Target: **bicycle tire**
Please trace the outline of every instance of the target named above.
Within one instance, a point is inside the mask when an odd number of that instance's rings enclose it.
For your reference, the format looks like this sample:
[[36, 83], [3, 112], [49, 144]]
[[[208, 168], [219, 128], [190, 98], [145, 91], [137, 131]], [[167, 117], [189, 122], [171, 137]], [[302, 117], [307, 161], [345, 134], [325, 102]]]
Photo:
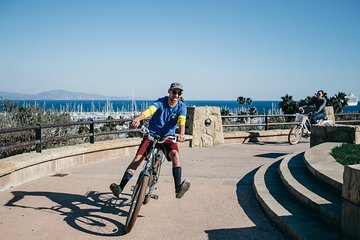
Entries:
[[149, 176], [145, 175], [142, 175], [142, 178], [136, 186], [133, 195], [134, 195], [129, 211], [124, 229], [125, 233], [129, 233], [132, 229], [134, 226], [144, 200], [145, 195], [149, 180]]
[[300, 140], [303, 135], [303, 131], [304, 131], [303, 127], [300, 125], [294, 125], [290, 130], [288, 136], [288, 141], [291, 145], [295, 145], [295, 144], [299, 143]]

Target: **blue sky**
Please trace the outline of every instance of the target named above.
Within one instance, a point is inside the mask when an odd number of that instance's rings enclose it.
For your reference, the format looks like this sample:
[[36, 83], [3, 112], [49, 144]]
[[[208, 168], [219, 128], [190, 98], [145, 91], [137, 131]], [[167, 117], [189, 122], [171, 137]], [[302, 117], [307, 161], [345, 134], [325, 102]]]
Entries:
[[169, 1], [73, 0], [50, 1], [24, 0], [0, 0], [0, 91], [27, 93], [33, 94], [54, 89], [101, 94], [111, 96], [134, 96], [152, 99], [165, 95], [171, 82], [178, 81], [184, 84], [184, 98], [191, 100], [235, 100], [240, 96], [250, 97], [255, 100], [266, 100], [279, 99], [287, 93], [297, 99], [312, 95], [319, 89], [323, 89], [331, 96], [339, 92], [360, 94], [360, 0], [354, 0], [195, 0]]

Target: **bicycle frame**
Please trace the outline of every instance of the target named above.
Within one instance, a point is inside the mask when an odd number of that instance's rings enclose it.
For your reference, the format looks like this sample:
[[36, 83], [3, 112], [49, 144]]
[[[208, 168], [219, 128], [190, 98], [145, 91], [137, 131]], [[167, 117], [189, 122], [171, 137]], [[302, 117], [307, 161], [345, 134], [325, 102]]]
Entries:
[[156, 189], [156, 185], [159, 179], [161, 166], [165, 158], [164, 154], [161, 154], [162, 150], [158, 149], [157, 145], [165, 142], [170, 139], [176, 140], [174, 136], [168, 136], [161, 140], [161, 136], [152, 136], [147, 128], [143, 126], [141, 132], [146, 133], [151, 142], [151, 146], [149, 154], [145, 158], [144, 167], [139, 176], [136, 183], [132, 188], [133, 192], [131, 199], [131, 203], [128, 216], [125, 225], [125, 232], [129, 233], [132, 229], [134, 225], [140, 211], [142, 204], [147, 204], [151, 198], [157, 199], [159, 196], [152, 194], [153, 190]]

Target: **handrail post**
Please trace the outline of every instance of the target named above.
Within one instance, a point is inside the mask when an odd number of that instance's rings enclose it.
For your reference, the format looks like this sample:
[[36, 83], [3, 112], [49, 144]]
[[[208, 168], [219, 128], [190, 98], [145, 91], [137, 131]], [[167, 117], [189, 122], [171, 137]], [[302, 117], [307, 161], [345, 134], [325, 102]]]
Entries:
[[91, 134], [90, 139], [90, 143], [93, 144], [94, 144], [95, 139], [94, 136], [94, 121], [95, 120], [91, 119], [90, 128], [90, 132]]
[[266, 125], [265, 126], [265, 130], [268, 130], [268, 114], [266, 113], [265, 119], [265, 123]]
[[42, 151], [42, 142], [41, 144], [42, 136], [42, 129], [41, 124], [37, 124], [38, 127], [35, 130], [36, 147], [36, 151], [37, 153], [41, 153]]

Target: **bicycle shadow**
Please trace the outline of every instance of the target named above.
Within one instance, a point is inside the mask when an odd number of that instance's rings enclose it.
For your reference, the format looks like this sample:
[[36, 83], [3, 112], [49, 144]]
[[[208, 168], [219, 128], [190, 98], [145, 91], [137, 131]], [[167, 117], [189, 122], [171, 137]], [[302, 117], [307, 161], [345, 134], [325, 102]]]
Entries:
[[[125, 235], [124, 229], [124, 225], [115, 219], [127, 215], [126, 211], [122, 210], [122, 207], [126, 206], [128, 199], [123, 197], [118, 199], [113, 197], [111, 193], [102, 193], [94, 191], [88, 191], [85, 195], [81, 195], [66, 193], [39, 191], [28, 192], [24, 191], [12, 191], [13, 197], [3, 206], [24, 208], [45, 211], [53, 211], [58, 213], [64, 217], [64, 221], [70, 226], [85, 233], [100, 236], [120, 236]], [[40, 206], [40, 207], [21, 205], [20, 201], [29, 197], [45, 197], [56, 204], [52, 206]]]

